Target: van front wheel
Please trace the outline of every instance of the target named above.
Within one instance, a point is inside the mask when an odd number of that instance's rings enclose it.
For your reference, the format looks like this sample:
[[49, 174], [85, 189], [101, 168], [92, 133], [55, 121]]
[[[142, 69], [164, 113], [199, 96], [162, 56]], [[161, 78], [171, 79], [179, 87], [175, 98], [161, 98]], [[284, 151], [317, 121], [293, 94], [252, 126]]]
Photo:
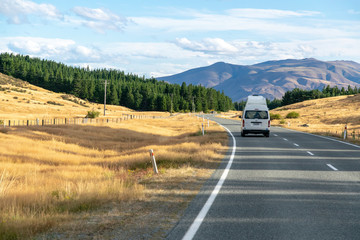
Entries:
[[245, 136], [244, 132], [241, 132], [241, 137], [245, 137]]
[[269, 137], [271, 135], [269, 133], [265, 133], [264, 135], [265, 137]]

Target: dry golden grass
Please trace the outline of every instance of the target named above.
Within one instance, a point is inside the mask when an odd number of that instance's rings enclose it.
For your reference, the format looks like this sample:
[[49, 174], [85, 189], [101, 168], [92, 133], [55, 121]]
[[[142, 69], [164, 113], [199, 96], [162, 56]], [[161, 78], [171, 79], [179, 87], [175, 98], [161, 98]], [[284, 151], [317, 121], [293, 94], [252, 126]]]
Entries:
[[218, 125], [212, 123], [206, 136], [200, 136], [200, 124], [202, 120], [185, 114], [168, 119], [136, 120], [129, 121], [119, 124], [111, 124], [107, 126], [68, 126], [22, 127], [12, 128], [6, 133], [0, 133], [0, 158], [1, 163], [0, 198], [1, 220], [0, 233], [8, 235], [18, 233], [22, 236], [30, 236], [54, 225], [56, 221], [71, 218], [72, 214], [93, 209], [106, 202], [143, 199], [146, 194], [144, 185], [140, 183], [147, 176], [152, 176], [148, 150], [154, 149], [160, 173], [165, 173], [166, 169], [177, 168], [184, 166], [201, 169], [205, 168], [215, 169], [223, 155], [217, 151], [226, 149], [227, 136]]
[[[94, 237], [101, 238], [115, 236], [109, 229], [101, 233], [91, 233], [96, 229], [101, 228], [101, 222], [105, 221], [115, 229], [127, 229], [131, 226], [139, 232], [152, 224], [154, 213], [163, 216], [167, 209], [171, 208], [166, 219], [160, 217], [163, 229], [170, 228], [178, 216], [178, 212], [183, 210], [221, 160], [227, 147], [227, 134], [217, 125], [212, 122], [205, 136], [201, 136], [200, 127], [202, 119], [186, 114], [159, 119], [137, 119], [115, 123], [56, 126], [8, 127], [0, 129], [0, 239], [26, 239], [52, 228], [68, 234], [65, 238], [76, 238], [87, 231]], [[9, 90], [0, 91], [0, 119], [22, 120], [27, 119], [83, 116], [92, 108], [101, 110], [102, 105], [87, 103], [81, 105], [61, 98], [61, 94], [55, 94], [14, 79], [10, 79], [1, 87]], [[116, 117], [125, 114], [160, 116], [169, 116], [169, 113], [141, 113], [117, 106], [108, 106], [110, 115]], [[160, 173], [158, 176], [153, 175], [148, 150], [154, 150]], [[116, 220], [112, 220], [104, 210], [110, 206], [116, 207]], [[137, 238], [130, 230], [126, 238]], [[50, 100], [63, 105], [46, 104]], [[100, 221], [94, 229], [92, 221]], [[164, 202], [159, 208], [157, 201]], [[142, 222], [142, 229], [136, 224]], [[165, 230], [155, 234], [164, 234]]]
[[[100, 117], [103, 117], [103, 104], [97, 104], [88, 102], [67, 94], [54, 93], [20, 80], [5, 75], [0, 73], [0, 120], [28, 120], [43, 119], [64, 118], [85, 117], [88, 111], [93, 110], [101, 112]], [[125, 114], [160, 116], [169, 116], [169, 113], [157, 112], [145, 112], [139, 113], [125, 107], [119, 106], [107, 105], [106, 117], [119, 117]], [[52, 102], [59, 105], [55, 105], [48, 102]]]
[[236, 119], [236, 121], [238, 117], [239, 119], [239, 115], [240, 117], [242, 112], [240, 111], [230, 111], [228, 112], [223, 112], [219, 115], [217, 115], [218, 117], [226, 119]]
[[[282, 124], [280, 124], [280, 120], [273, 120], [271, 124], [279, 124], [290, 128], [303, 131], [336, 136], [340, 136], [343, 131], [346, 124], [348, 125], [348, 132], [350, 133], [356, 132], [356, 138], [358, 138], [358, 133], [360, 130], [360, 94], [355, 95], [333, 97], [321, 99], [311, 100], [282, 107], [271, 111], [273, 114], [280, 114], [284, 119], [288, 113], [294, 111], [299, 113], [301, 117], [294, 119], [285, 119]], [[307, 127], [303, 127], [306, 123]]]

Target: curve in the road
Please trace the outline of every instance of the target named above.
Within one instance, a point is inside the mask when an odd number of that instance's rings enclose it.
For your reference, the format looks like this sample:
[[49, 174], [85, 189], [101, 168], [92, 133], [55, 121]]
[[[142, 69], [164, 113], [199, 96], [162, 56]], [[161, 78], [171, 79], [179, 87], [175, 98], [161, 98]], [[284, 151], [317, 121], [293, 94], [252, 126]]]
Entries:
[[211, 207], [223, 184], [228, 174], [234, 159], [236, 147], [236, 140], [234, 136], [231, 131], [227, 128], [220, 124], [224, 129], [226, 129], [230, 136], [232, 137], [233, 141], [233, 146], [231, 155], [228, 163], [222, 175], [208, 199], [198, 215], [197, 216], [188, 230], [183, 238], [183, 240], [192, 240], [203, 221], [207, 213]]

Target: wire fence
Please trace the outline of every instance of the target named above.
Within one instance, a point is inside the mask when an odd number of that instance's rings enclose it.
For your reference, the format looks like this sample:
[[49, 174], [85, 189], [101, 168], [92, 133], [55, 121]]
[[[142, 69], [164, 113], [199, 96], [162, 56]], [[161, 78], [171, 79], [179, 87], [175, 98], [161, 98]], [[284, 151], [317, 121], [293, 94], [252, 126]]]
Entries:
[[346, 132], [346, 134], [344, 130], [333, 130], [319, 131], [315, 131], [314, 133], [322, 135], [328, 136], [349, 140], [360, 140], [360, 130], [351, 129], [347, 129]]
[[6, 119], [0, 120], [0, 127], [4, 127], [25, 126], [38, 126], [61, 125], [70, 125], [91, 124], [114, 123], [119, 123], [130, 120], [135, 119], [148, 119], [165, 118], [161, 116], [139, 115], [124, 114], [120, 117], [98, 118], [83, 118], [79, 117], [71, 118], [48, 118], [42, 119], [36, 118], [38, 119], [15, 120], [10, 120]]

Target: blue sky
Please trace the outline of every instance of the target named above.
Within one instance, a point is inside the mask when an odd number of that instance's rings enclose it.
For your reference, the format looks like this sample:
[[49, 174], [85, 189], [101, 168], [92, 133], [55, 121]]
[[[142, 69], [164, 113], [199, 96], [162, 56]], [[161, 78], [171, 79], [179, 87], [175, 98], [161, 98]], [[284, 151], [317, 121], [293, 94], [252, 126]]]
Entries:
[[184, 0], [180, 1], [162, 0], [78, 0], [74, 1], [62, 0], [0, 0], [0, 52], [12, 52], [56, 61], [76, 66], [95, 68], [113, 68], [141, 75], [158, 77], [178, 73], [192, 68], [210, 65], [219, 61], [243, 65], [249, 65], [269, 60], [315, 58], [322, 60], [350, 60], [360, 62], [360, 2], [356, 0], [269, 1], [211, 0]]

